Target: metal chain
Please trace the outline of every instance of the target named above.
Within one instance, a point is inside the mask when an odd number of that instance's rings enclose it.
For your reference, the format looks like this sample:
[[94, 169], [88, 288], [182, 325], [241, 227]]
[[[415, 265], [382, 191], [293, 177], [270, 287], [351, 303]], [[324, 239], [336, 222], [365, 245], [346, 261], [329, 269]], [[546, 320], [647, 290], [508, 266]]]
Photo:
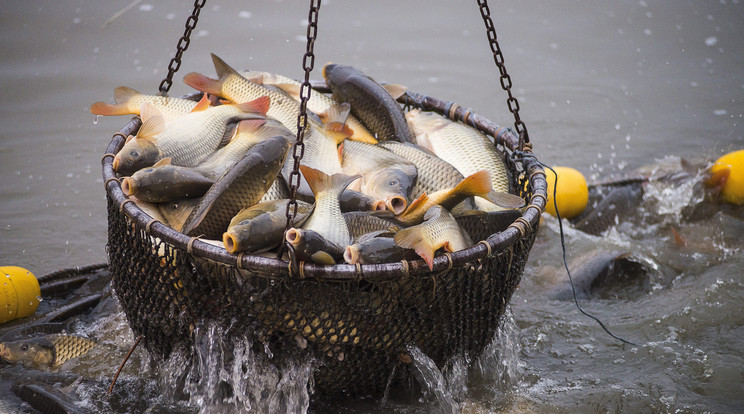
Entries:
[[192, 32], [196, 26], [201, 9], [205, 6], [206, 0], [195, 0], [194, 4], [194, 8], [191, 14], [186, 21], [184, 33], [179, 40], [177, 44], [177, 50], [175, 55], [171, 60], [168, 66], [168, 73], [167, 75], [160, 84], [159, 89], [161, 95], [167, 94], [171, 87], [173, 75], [178, 71], [181, 65], [181, 59], [183, 54], [187, 49], [190, 43], [190, 37]]
[[494, 61], [499, 70], [501, 76], [500, 81], [502, 88], [508, 93], [507, 103], [509, 111], [513, 114], [515, 120], [514, 125], [519, 137], [519, 149], [523, 151], [530, 145], [529, 137], [526, 126], [519, 116], [519, 104], [516, 98], [512, 95], [511, 88], [512, 86], [511, 79], [507, 72], [504, 62], [504, 58], [499, 45], [493, 22], [490, 16], [490, 10], [486, 0], [477, 0], [486, 29], [491, 50], [493, 54]]
[[310, 74], [314, 66], [315, 58], [313, 50], [315, 41], [317, 36], [317, 26], [318, 14], [321, 3], [321, 0], [310, 0], [310, 8], [308, 17], [307, 38], [307, 42], [306, 51], [303, 57], [302, 65], [305, 73], [304, 80], [301, 85], [300, 94], [300, 111], [297, 121], [297, 134], [296, 143], [293, 150], [294, 166], [289, 178], [290, 192], [290, 200], [287, 205], [286, 212], [286, 220], [285, 232], [291, 228], [293, 219], [296, 215], [297, 207], [296, 195], [301, 181], [299, 168], [301, 160], [304, 154], [304, 144], [303, 140], [307, 126], [307, 103], [310, 97], [311, 91]]

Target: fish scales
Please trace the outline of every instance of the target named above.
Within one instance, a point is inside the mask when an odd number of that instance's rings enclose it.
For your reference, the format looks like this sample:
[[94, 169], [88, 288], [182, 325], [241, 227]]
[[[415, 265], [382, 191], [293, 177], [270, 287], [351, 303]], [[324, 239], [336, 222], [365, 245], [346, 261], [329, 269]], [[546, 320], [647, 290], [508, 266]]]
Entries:
[[96, 342], [86, 338], [74, 336], [62, 335], [54, 335], [51, 339], [54, 349], [55, 355], [54, 366], [60, 366], [70, 359], [78, 357], [85, 354], [96, 345]]
[[[485, 134], [469, 126], [454, 122], [436, 113], [417, 110], [410, 110], [407, 115], [416, 135], [417, 144], [431, 151], [439, 157], [453, 166], [466, 177], [480, 170], [485, 170], [490, 173], [493, 189], [502, 192], [509, 192], [509, 185], [507, 171], [504, 161], [494, 145]], [[500, 209], [486, 200], [476, 199], [475, 202], [478, 208], [488, 211], [494, 211]]]
[[454, 187], [465, 178], [455, 167], [442, 159], [412, 144], [401, 143], [393, 141], [386, 141], [377, 144], [406, 159], [413, 163], [416, 167], [418, 172], [418, 177], [412, 190], [411, 197], [416, 198], [425, 192], [429, 194], [441, 190]]

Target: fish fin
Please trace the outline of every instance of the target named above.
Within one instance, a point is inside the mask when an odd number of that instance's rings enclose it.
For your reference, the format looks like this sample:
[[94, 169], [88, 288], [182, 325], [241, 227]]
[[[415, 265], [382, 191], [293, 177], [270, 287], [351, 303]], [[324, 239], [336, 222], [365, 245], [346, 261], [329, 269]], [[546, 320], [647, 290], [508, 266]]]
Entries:
[[137, 135], [138, 138], [142, 138], [153, 137], [161, 133], [165, 128], [165, 121], [161, 112], [153, 105], [147, 102], [141, 104], [140, 109], [140, 115], [142, 119], [142, 124]]
[[114, 105], [99, 101], [94, 103], [90, 107], [90, 112], [95, 115], [107, 116], [122, 115], [126, 115], [137, 114], [140, 112], [130, 110], [126, 104], [116, 104]]
[[674, 241], [677, 246], [683, 247], [687, 245], [687, 241], [686, 240], [674, 227], [675, 226], [671, 226], [670, 229], [674, 237]]
[[136, 137], [134, 135], [130, 135], [126, 138], [125, 143], [125, 144], [129, 142]]
[[452, 193], [462, 195], [471, 196], [476, 195], [483, 196], [488, 194], [491, 190], [491, 184], [490, 173], [486, 170], [481, 170], [465, 178], [452, 189]]
[[351, 176], [340, 174], [334, 174], [330, 176], [323, 172], [301, 164], [300, 169], [314, 195], [324, 191], [333, 191], [339, 194], [353, 181], [360, 177], [359, 175]]
[[433, 268], [433, 259], [435, 250], [430, 245], [425, 242], [421, 231], [421, 227], [415, 226], [399, 230], [394, 237], [394, 240], [397, 245], [403, 248], [413, 249], [417, 254], [425, 260], [431, 271]]
[[264, 73], [256, 71], [249, 71], [247, 72], [243, 72], [241, 75], [246, 79], [256, 84], [260, 85], [264, 85]]
[[322, 251], [318, 251], [311, 254], [310, 258], [314, 263], [326, 265], [332, 265], [337, 264], [335, 260], [329, 253]]
[[228, 144], [228, 143], [232, 141], [237, 134], [237, 130], [239, 123], [237, 122], [232, 122], [227, 124], [221, 140], [217, 148], [221, 148]]
[[254, 133], [266, 123], [266, 118], [260, 118], [258, 119], [246, 119], [239, 122], [237, 126], [237, 133]]
[[238, 104], [238, 108], [244, 112], [253, 113], [258, 113], [262, 115], [265, 115], [269, 108], [271, 102], [269, 96], [262, 96], [252, 101]]
[[340, 164], [344, 165], [343, 164], [343, 153], [345, 140], [339, 144], [337, 148], [338, 157]]
[[219, 78], [221, 79], [226, 76], [230, 75], [234, 75], [242, 77], [242, 75], [230, 66], [223, 60], [213, 53], [211, 55], [216, 72]]
[[160, 160], [151, 167], [154, 167], [163, 166], [172, 164], [172, 159], [171, 157], [167, 157]]
[[334, 104], [330, 106], [324, 111], [317, 114], [320, 118], [324, 125], [335, 123], [344, 124], [346, 121], [350, 113], [350, 103], [340, 103], [338, 104]]
[[500, 192], [492, 190], [487, 195], [485, 198], [489, 201], [501, 207], [513, 209], [520, 208], [524, 206], [525, 202], [522, 198], [516, 195], [504, 192]]
[[211, 102], [209, 98], [208, 93], [204, 93], [202, 97], [195, 107], [190, 111], [193, 112], [200, 112], [205, 110], [209, 107]]
[[300, 94], [301, 86], [296, 84], [286, 83], [279, 83], [274, 85], [275, 86], [296, 100], [299, 101], [301, 97]]
[[352, 136], [354, 131], [346, 125], [346, 119], [348, 118], [350, 111], [350, 106], [347, 102], [342, 104], [334, 105], [322, 114], [321, 119], [325, 118], [323, 125], [324, 129], [328, 135], [338, 143], [340, 143], [347, 138]]
[[397, 100], [398, 99], [406, 93], [408, 89], [406, 86], [398, 84], [384, 84], [383, 87], [393, 98]]
[[196, 72], [192, 72], [185, 75], [183, 79], [184, 83], [202, 92], [208, 93], [214, 95], [222, 95], [222, 83], [220, 80], [212, 79], [202, 74]]
[[140, 92], [128, 87], [124, 86], [120, 86], [114, 89], [114, 99], [117, 104], [125, 104], [135, 97], [141, 95]]
[[235, 103], [227, 99], [219, 99], [219, 103], [223, 105], [233, 104]]
[[400, 214], [397, 218], [403, 218], [406, 216], [411, 214], [415, 210], [420, 208], [427, 202], [429, 198], [426, 192], [424, 192], [417, 198], [410, 203], [405, 211]]

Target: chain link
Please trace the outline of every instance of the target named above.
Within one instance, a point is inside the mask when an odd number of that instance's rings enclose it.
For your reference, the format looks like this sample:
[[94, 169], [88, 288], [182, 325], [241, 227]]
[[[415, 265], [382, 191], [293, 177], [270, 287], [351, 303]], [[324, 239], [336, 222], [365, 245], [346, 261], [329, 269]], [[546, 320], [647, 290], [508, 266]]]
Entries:
[[194, 8], [191, 15], [187, 19], [185, 25], [185, 30], [183, 35], [179, 40], [177, 44], [177, 50], [175, 55], [171, 60], [168, 66], [168, 73], [159, 86], [160, 95], [166, 95], [171, 88], [173, 75], [180, 69], [182, 56], [190, 44], [190, 37], [193, 30], [195, 29], [201, 9], [205, 6], [207, 0], [195, 0], [194, 4]]
[[486, 0], [477, 0], [484, 23], [486, 27], [487, 35], [490, 47], [493, 54], [494, 61], [500, 73], [500, 82], [502, 89], [506, 91], [508, 96], [507, 101], [508, 110], [513, 114], [515, 120], [514, 125], [519, 137], [519, 149], [523, 151], [525, 147], [530, 145], [529, 136], [525, 124], [521, 119], [519, 115], [520, 106], [517, 100], [512, 94], [511, 90], [512, 84], [511, 79], [507, 72], [504, 62], [504, 58], [499, 45], [493, 22], [490, 16], [490, 10]]
[[289, 178], [290, 192], [290, 200], [287, 205], [286, 212], [286, 221], [285, 232], [290, 229], [297, 210], [297, 200], [296, 202], [297, 191], [301, 182], [299, 167], [303, 156], [305, 147], [303, 141], [307, 126], [307, 103], [310, 97], [311, 91], [310, 74], [314, 67], [315, 60], [314, 51], [314, 45], [317, 35], [318, 12], [321, 4], [321, 0], [310, 0], [310, 8], [308, 18], [308, 24], [306, 36], [307, 40], [306, 52], [303, 57], [302, 64], [305, 75], [300, 88], [300, 111], [297, 121], [297, 134], [296, 143], [293, 150], [294, 166]]

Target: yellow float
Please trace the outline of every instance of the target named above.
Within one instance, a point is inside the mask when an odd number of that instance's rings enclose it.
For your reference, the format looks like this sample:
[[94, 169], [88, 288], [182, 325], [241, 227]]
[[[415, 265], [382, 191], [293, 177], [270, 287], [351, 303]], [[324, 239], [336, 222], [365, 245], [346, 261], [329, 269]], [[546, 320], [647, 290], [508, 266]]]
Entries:
[[727, 154], [719, 158], [710, 169], [710, 176], [706, 182], [709, 187], [716, 187], [720, 189], [720, 199], [726, 202], [739, 205], [744, 204], [744, 150], [739, 150]]
[[16, 319], [32, 315], [36, 310], [39, 304], [40, 299], [40, 288], [36, 278], [29, 270], [16, 266], [0, 266], [0, 324]]
[[[586, 208], [588, 201], [588, 188], [586, 180], [582, 173], [575, 169], [570, 167], [555, 166], [554, 169], [558, 177], [558, 183], [556, 195], [556, 199], [561, 218], [573, 218], [579, 215]], [[548, 187], [548, 197], [545, 211], [551, 215], [556, 217], [556, 212], [553, 200], [553, 196], [555, 181], [555, 175], [550, 169], [545, 170]]]

